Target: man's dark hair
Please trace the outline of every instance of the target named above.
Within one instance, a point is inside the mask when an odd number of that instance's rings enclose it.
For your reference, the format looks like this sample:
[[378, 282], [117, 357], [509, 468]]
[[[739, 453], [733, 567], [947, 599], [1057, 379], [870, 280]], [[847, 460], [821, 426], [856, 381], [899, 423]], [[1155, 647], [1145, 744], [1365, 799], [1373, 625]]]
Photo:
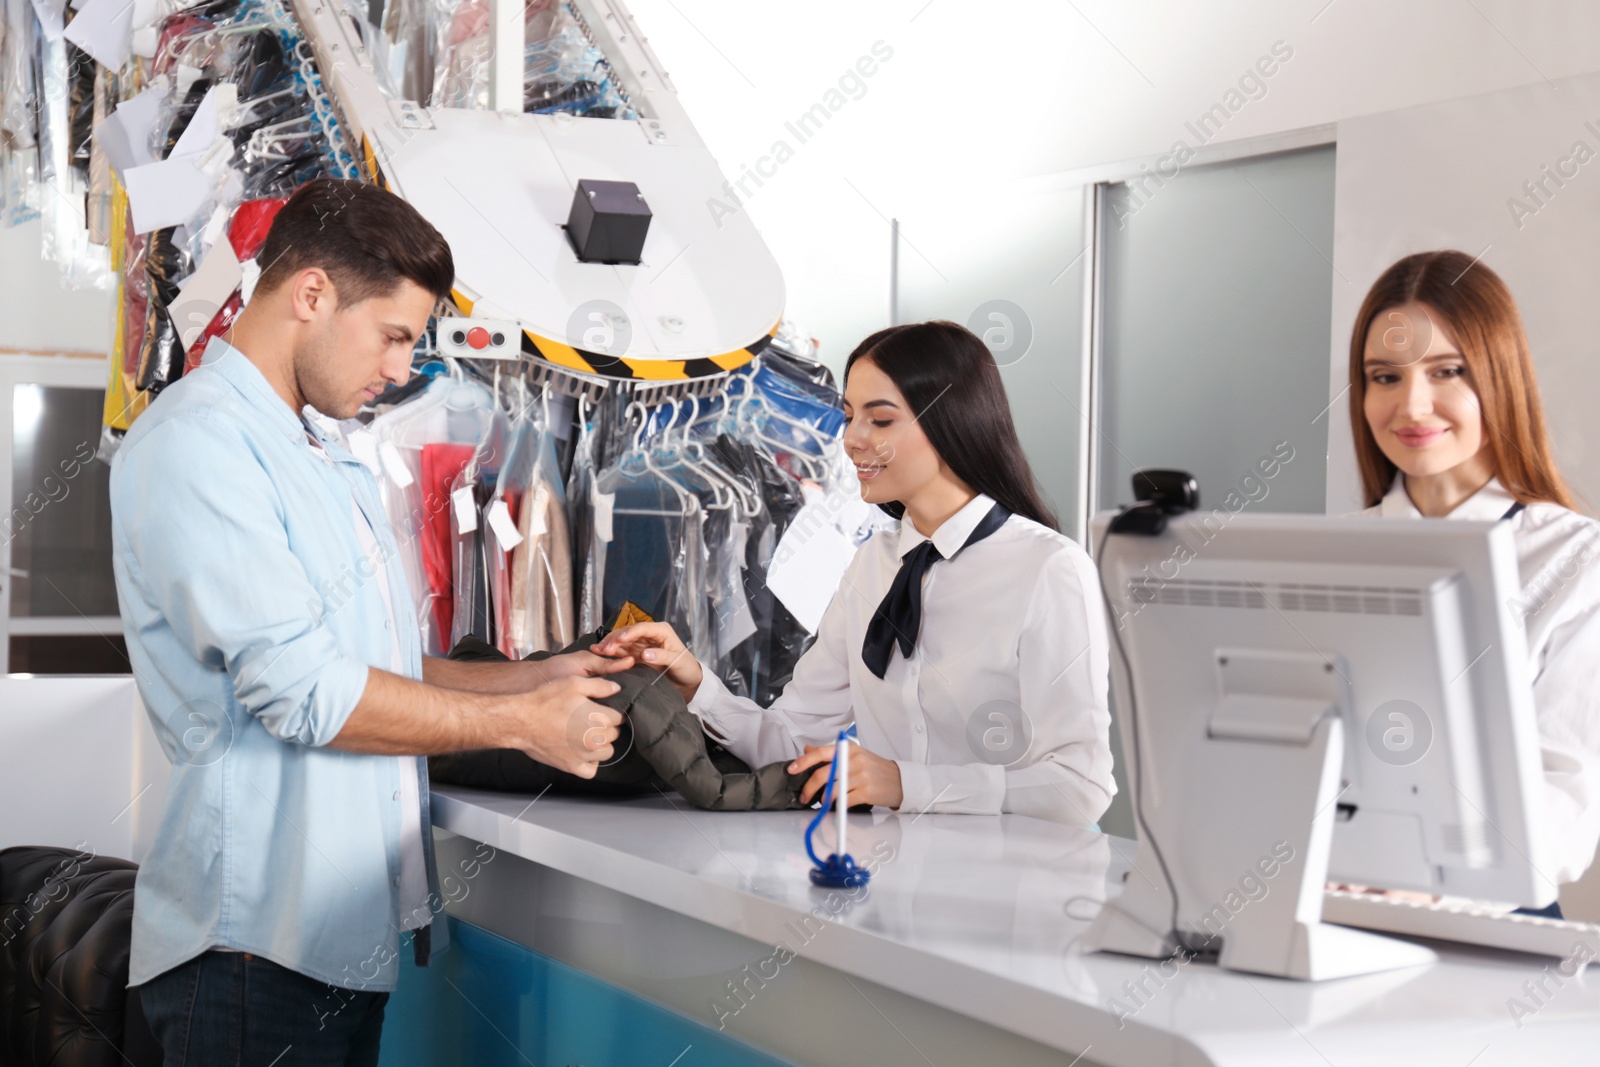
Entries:
[[337, 292], [339, 306], [347, 308], [371, 297], [390, 294], [406, 278], [440, 299], [449, 296], [454, 279], [453, 257], [444, 238], [418, 211], [400, 197], [372, 184], [354, 180], [321, 178], [299, 187], [276, 215], [259, 256], [263, 270], [256, 289], [269, 292], [306, 268], [319, 267], [329, 276]]

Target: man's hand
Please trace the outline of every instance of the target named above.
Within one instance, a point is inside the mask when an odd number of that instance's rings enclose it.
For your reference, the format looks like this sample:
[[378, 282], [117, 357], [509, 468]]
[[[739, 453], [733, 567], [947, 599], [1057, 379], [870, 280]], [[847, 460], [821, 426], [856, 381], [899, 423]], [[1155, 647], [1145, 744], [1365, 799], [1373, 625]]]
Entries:
[[602, 656], [586, 649], [547, 657], [539, 661], [527, 661], [526, 665], [538, 680], [537, 685], [565, 678], [606, 676], [626, 670], [634, 666], [634, 657], [625, 654], [615, 657]]
[[619, 684], [604, 678], [571, 676], [550, 681], [527, 693], [506, 697], [510, 720], [502, 747], [518, 748], [537, 761], [584, 778], [594, 778], [599, 764], [612, 760], [623, 714], [594, 701], [620, 691]]
[[[850, 752], [848, 807], [864, 804], [898, 809], [903, 800], [903, 790], [898, 764], [875, 754], [858, 745]], [[801, 757], [790, 763], [786, 769], [789, 774], [797, 774], [815, 766], [816, 771], [806, 783], [800, 796], [801, 803], [808, 804], [819, 797], [826, 785], [835, 745], [813, 746], [807, 745]]]
[[591, 648], [602, 656], [638, 661], [663, 673], [687, 702], [692, 700], [703, 678], [702, 666], [687, 649], [670, 624], [658, 622], [630, 624], [612, 632]]
[[492, 694], [510, 694], [523, 693], [560, 678], [602, 676], [625, 670], [635, 665], [632, 656], [604, 657], [585, 650], [548, 657], [540, 661], [524, 660], [502, 661], [458, 661], [434, 657], [424, 657], [423, 680], [429, 685], [469, 692]]

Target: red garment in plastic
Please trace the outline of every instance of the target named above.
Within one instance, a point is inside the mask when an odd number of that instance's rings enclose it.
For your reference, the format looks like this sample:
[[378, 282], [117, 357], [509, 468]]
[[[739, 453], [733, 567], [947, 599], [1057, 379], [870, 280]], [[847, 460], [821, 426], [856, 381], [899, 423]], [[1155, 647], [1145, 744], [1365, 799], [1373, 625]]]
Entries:
[[205, 350], [211, 338], [220, 336], [230, 329], [242, 309], [242, 296], [240, 291], [235, 290], [192, 344], [186, 355], [184, 373], [188, 373], [200, 365]]
[[[152, 75], [164, 74], [176, 64], [177, 58], [174, 53], [174, 48], [182, 39], [203, 33], [214, 28], [214, 20], [180, 12], [167, 18], [162, 23], [157, 46], [152, 64]], [[216, 46], [212, 45], [203, 55], [187, 55], [183, 60], [190, 65], [203, 67], [209, 65], [215, 54]]]
[[255, 257], [260, 251], [272, 223], [277, 213], [287, 201], [286, 197], [271, 197], [244, 201], [235, 209], [228, 233], [229, 240], [237, 257], [241, 262]]
[[454, 560], [450, 496], [452, 483], [465, 468], [475, 452], [473, 444], [441, 444], [425, 444], [421, 450], [421, 483], [426, 521], [421, 537], [421, 558], [432, 601], [436, 631], [448, 642], [454, 618]]

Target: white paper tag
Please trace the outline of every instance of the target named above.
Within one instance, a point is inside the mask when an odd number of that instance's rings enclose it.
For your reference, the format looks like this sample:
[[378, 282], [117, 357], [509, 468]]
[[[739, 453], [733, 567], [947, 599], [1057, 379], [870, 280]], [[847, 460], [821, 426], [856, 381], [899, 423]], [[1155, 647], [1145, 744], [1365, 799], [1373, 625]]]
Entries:
[[378, 448], [377, 454], [387, 475], [396, 486], [403, 489], [413, 484], [415, 480], [396, 446], [390, 440], [384, 440]]
[[802, 509], [779, 542], [767, 575], [767, 586], [808, 632], [815, 633], [823, 615], [856, 551], [854, 544], [824, 516], [810, 513], [826, 504], [812, 504]]
[[221, 236], [231, 216], [228, 206], [219, 204], [208, 221], [203, 228], [201, 234], [201, 240], [204, 247], [209, 248], [214, 245]]
[[174, 86], [177, 92], [181, 95], [187, 94], [194, 83], [204, 73], [201, 68], [188, 65], [180, 62], [175, 69]]
[[736, 587], [718, 609], [717, 626], [717, 646], [719, 658], [724, 658], [736, 647], [758, 631], [744, 589]]
[[748, 537], [750, 530], [750, 523], [746, 520], [735, 520], [730, 529], [729, 542], [729, 554], [742, 565], [746, 557]]
[[477, 513], [471, 486], [463, 486], [452, 493], [452, 498], [457, 520], [458, 533], [465, 534], [477, 531]]
[[613, 538], [613, 514], [615, 494], [600, 493], [595, 485], [591, 490], [591, 501], [593, 512], [595, 535], [602, 542], [609, 543]]
[[363, 429], [351, 431], [347, 436], [346, 442], [352, 454], [375, 475], [383, 474], [378, 454], [377, 440], [370, 431]]
[[504, 498], [493, 500], [487, 512], [487, 521], [503, 551], [510, 552], [523, 542], [523, 538], [510, 514], [509, 509]]
[[545, 512], [549, 503], [549, 493], [547, 488], [542, 482], [537, 488], [531, 502], [526, 506], [530, 508], [529, 519], [529, 538], [538, 537], [546, 533], [548, 528], [545, 518]]
[[256, 258], [252, 258], [241, 263], [241, 280], [240, 284], [241, 306], [245, 306], [249, 303], [261, 273], [260, 267]]

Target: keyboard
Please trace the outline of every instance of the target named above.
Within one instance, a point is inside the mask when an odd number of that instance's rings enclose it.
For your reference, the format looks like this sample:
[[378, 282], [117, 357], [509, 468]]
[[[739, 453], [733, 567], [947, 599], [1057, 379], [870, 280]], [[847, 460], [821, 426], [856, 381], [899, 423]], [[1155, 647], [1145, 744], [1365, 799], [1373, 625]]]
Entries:
[[1371, 893], [1326, 889], [1322, 917], [1323, 921], [1380, 932], [1444, 940], [1572, 960], [1580, 971], [1589, 959], [1600, 956], [1600, 925], [1511, 913], [1503, 907], [1451, 897], [1427, 903]]

